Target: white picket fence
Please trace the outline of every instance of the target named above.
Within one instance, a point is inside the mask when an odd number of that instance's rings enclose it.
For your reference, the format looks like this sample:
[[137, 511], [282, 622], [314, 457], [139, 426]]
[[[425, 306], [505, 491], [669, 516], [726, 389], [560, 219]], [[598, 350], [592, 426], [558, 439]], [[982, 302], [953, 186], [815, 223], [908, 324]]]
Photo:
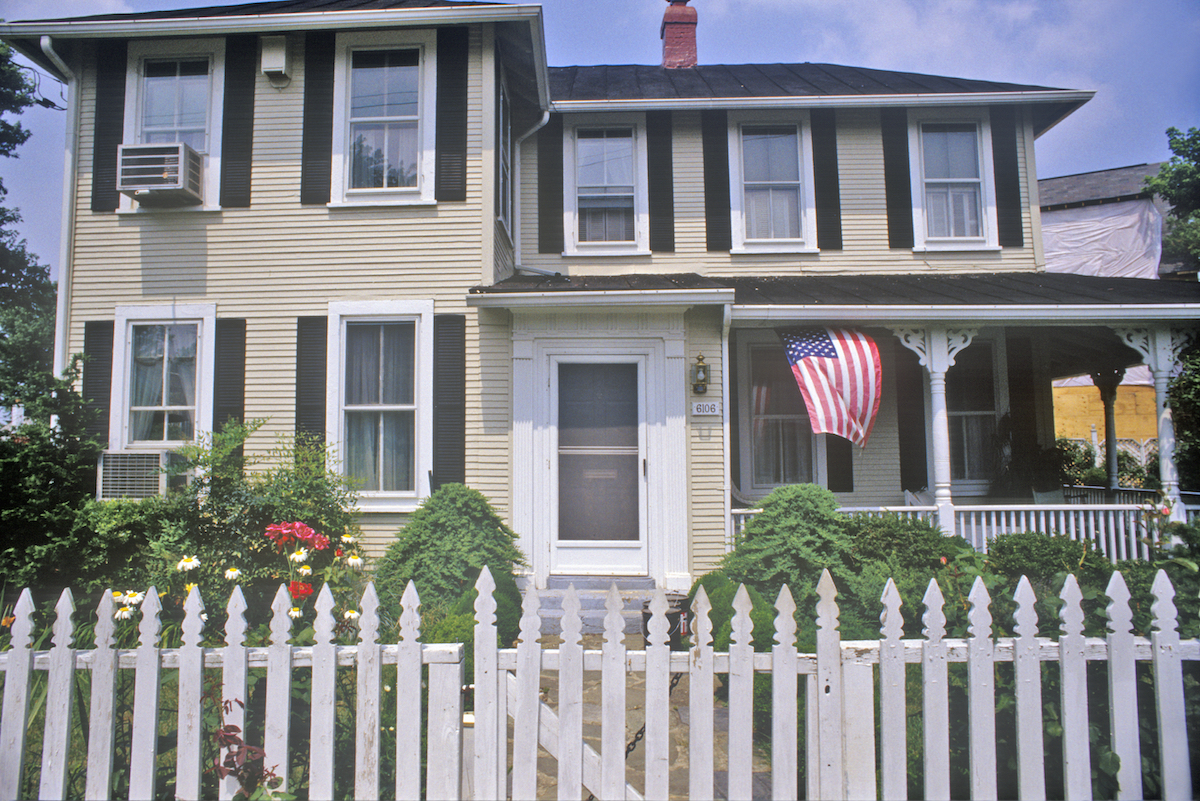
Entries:
[[[290, 599], [282, 586], [274, 599], [270, 645], [246, 648], [245, 602], [237, 589], [229, 601], [224, 647], [202, 648], [203, 604], [194, 588], [186, 600], [181, 648], [161, 648], [159, 603], [152, 589], [144, 600], [138, 648], [114, 649], [112, 597], [100, 600], [94, 650], [74, 649], [71, 594], [62, 593], [49, 651], [32, 651], [33, 609], [27, 590], [16, 605], [10, 649], [0, 655], [5, 682], [0, 734], [0, 801], [21, 797], [33, 672], [47, 671], [38, 796], [108, 798], [113, 770], [129, 771], [129, 798], [154, 798], [157, 750], [165, 728], [159, 710], [163, 671], [177, 671], [178, 708], [174, 793], [181, 799], [202, 795], [202, 681], [205, 671], [219, 673], [224, 700], [246, 699], [248, 670], [265, 670], [265, 762], [284, 777], [306, 758], [311, 799], [351, 795], [351, 787], [334, 787], [338, 670], [354, 671], [354, 798], [380, 796], [384, 666], [396, 665], [395, 797], [459, 798], [464, 759], [472, 776], [476, 799], [536, 798], [538, 746], [557, 761], [557, 798], [666, 798], [670, 792], [712, 798], [716, 757], [714, 678], [728, 673], [727, 797], [751, 798], [754, 674], [771, 675], [773, 710], [769, 742], [772, 798], [798, 798], [801, 752], [808, 798], [907, 798], [908, 787], [906, 670], [918, 665], [922, 689], [924, 797], [948, 799], [951, 785], [950, 663], [965, 663], [969, 690], [969, 777], [971, 798], [997, 798], [996, 665], [1013, 664], [1019, 794], [1022, 799], [1046, 798], [1042, 663], [1057, 664], [1065, 797], [1092, 797], [1090, 725], [1108, 727], [1119, 762], [1120, 799], [1143, 796], [1136, 662], [1151, 663], [1162, 798], [1192, 798], [1182, 662], [1200, 659], [1200, 641], [1179, 639], [1173, 587], [1161, 570], [1154, 581], [1151, 637], [1134, 637], [1128, 591], [1119, 572], [1108, 585], [1107, 637], [1084, 637], [1080, 588], [1070, 576], [1062, 590], [1058, 640], [1039, 635], [1034, 593], [1024, 578], [1016, 590], [1016, 637], [993, 637], [990, 597], [978, 579], [969, 595], [969, 638], [947, 639], [942, 590], [931, 580], [923, 600], [923, 639], [904, 639], [900, 596], [890, 579], [883, 594], [880, 640], [841, 641], [835, 587], [827, 571], [817, 587], [815, 654], [798, 653], [795, 601], [785, 586], [775, 602], [775, 644], [770, 653], [751, 650], [751, 601], [744, 587], [736, 594], [729, 651], [713, 651], [709, 600], [701, 588], [694, 601], [693, 648], [669, 651], [666, 595], [655, 593], [646, 648], [626, 650], [619, 592], [610, 590], [602, 649], [583, 650], [578, 598], [571, 588], [564, 602], [562, 644], [554, 650], [540, 646], [536, 594], [526, 594], [517, 648], [498, 648], [493, 579], [485, 569], [477, 583], [473, 752], [463, 755], [463, 646], [420, 644], [417, 593], [410, 585], [404, 596], [397, 645], [379, 644], [378, 600], [371, 585], [363, 596], [357, 645], [334, 644], [333, 598], [325, 587], [317, 598], [314, 645], [291, 645]], [[670, 674], [686, 674], [688, 692], [687, 787], [671, 786]], [[634, 787], [625, 766], [629, 674], [644, 676], [645, 750], [644, 781]], [[302, 750], [287, 749], [295, 679], [307, 672], [311, 678], [310, 727]], [[583, 678], [591, 670], [601, 676], [600, 748], [584, 741]], [[1088, 720], [1087, 661], [1107, 661], [1108, 719]], [[78, 672], [91, 671], [90, 725], [86, 744], [70, 728]], [[129, 721], [113, 715], [117, 674], [134, 671], [134, 703]], [[130, 735], [131, 764], [114, 766], [114, 731], [120, 727]], [[558, 679], [557, 709], [538, 697], [546, 670]], [[67, 787], [68, 768], [86, 761], [86, 787]], [[220, 798], [232, 798], [238, 786], [229, 778], [219, 786]], [[420, 731], [427, 732], [427, 760], [422, 774]], [[225, 720], [246, 727], [238, 704]], [[797, 704], [802, 687], [806, 713], [801, 732]], [[422, 705], [423, 668], [428, 700]]]

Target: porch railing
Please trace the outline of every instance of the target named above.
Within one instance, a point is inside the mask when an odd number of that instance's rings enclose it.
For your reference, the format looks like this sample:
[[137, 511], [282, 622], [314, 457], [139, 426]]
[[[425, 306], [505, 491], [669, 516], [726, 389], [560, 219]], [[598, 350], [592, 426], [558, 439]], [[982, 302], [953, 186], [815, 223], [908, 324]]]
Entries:
[[[1104, 488], [1074, 487], [1069, 490], [1085, 490], [1088, 494], [1071, 498], [1072, 502], [1057, 504], [1016, 504], [962, 505], [955, 508], [955, 534], [963, 537], [978, 550], [986, 553], [989, 540], [999, 535], [1022, 532], [1052, 533], [1087, 542], [1114, 562], [1125, 559], [1147, 559], [1150, 553], [1142, 518], [1145, 505], [1158, 496], [1151, 490], [1123, 489], [1118, 491], [1118, 503], [1103, 502]], [[838, 511], [852, 515], [871, 515], [894, 514], [903, 517], [934, 518], [937, 511], [936, 506], [880, 506], [876, 507], [844, 507]], [[762, 510], [756, 508], [732, 509], [725, 550], [732, 550], [749, 520]], [[1186, 521], [1191, 524], [1200, 523], [1200, 493], [1183, 493]]]
[[987, 552], [989, 540], [1000, 535], [1022, 532], [1062, 535], [1074, 540], [1088, 542], [1112, 561], [1149, 557], [1149, 548], [1145, 540], [1148, 531], [1141, 525], [1143, 510], [1140, 504], [1039, 504], [1035, 505], [983, 505], [959, 506], [955, 508], [955, 525], [957, 532], [977, 550]]

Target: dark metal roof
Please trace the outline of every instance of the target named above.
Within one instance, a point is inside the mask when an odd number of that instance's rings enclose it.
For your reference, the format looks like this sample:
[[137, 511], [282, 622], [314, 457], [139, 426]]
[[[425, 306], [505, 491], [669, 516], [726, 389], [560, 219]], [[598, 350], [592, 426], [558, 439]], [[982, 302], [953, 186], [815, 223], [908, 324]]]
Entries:
[[736, 305], [891, 306], [947, 306], [1126, 305], [1200, 304], [1200, 283], [1048, 273], [1010, 272], [1005, 273], [945, 275], [885, 274], [779, 277], [707, 277], [696, 274], [585, 276], [518, 275], [490, 286], [477, 286], [470, 291], [475, 294], [489, 294], [539, 292], [688, 290], [734, 288]]
[[1048, 87], [957, 78], [826, 64], [803, 63], [793, 64], [702, 65], [684, 69], [670, 69], [659, 66], [627, 65], [550, 67], [551, 96], [557, 101], [635, 100], [652, 99], [672, 100], [695, 99], [973, 93], [1059, 91]]
[[1051, 178], [1045, 178], [1038, 181], [1039, 197], [1041, 208], [1058, 207], [1151, 196], [1144, 184], [1145, 178], [1158, 174], [1161, 163], [1136, 165]]
[[476, 2], [472, 0], [265, 0], [261, 2], [233, 5], [125, 13], [114, 13], [88, 16], [23, 20], [19, 22], [53, 22], [76, 21], [82, 22], [186, 19], [277, 14], [320, 13], [329, 12], [440, 8], [503, 5], [495, 2]]
[[721, 279], [709, 279], [694, 273], [676, 274], [646, 274], [579, 276], [518, 274], [491, 286], [476, 286], [470, 290], [472, 294], [526, 293], [532, 292], [619, 291], [625, 290], [637, 292], [672, 290], [723, 289], [729, 288]]

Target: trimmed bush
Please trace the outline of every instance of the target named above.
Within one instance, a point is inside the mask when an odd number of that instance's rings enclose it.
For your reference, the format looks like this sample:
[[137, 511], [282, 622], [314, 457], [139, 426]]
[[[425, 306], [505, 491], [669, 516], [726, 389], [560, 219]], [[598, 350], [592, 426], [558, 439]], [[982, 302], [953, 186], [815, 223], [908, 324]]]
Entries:
[[480, 492], [460, 484], [445, 484], [423, 501], [377, 564], [375, 583], [383, 603], [390, 609], [397, 608], [408, 581], [414, 581], [424, 610], [454, 605], [471, 588], [481, 568], [486, 564], [499, 585], [502, 573], [512, 579], [514, 565], [526, 565], [525, 558], [515, 544], [517, 537], [501, 520]]

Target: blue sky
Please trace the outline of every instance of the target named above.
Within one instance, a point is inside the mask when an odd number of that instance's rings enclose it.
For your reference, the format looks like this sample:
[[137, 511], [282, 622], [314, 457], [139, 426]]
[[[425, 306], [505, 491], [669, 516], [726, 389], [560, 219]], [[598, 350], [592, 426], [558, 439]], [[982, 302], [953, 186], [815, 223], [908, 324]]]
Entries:
[[[698, 48], [700, 63], [819, 62], [1096, 91], [1094, 99], [1037, 141], [1038, 176], [1048, 177], [1169, 159], [1165, 128], [1200, 126], [1200, 0], [691, 0], [699, 15]], [[659, 28], [665, 4], [662, 0], [543, 0], [548, 57], [551, 65], [660, 63]], [[21, 117], [34, 136], [19, 151], [19, 160], [0, 159], [0, 173], [9, 192], [5, 205], [19, 208], [25, 220], [18, 228], [40, 260], [55, 267], [59, 255], [65, 114], [36, 108]], [[226, 4], [215, 0], [0, 0], [0, 18], [12, 20]], [[43, 77], [42, 93], [58, 100], [59, 86]]]

